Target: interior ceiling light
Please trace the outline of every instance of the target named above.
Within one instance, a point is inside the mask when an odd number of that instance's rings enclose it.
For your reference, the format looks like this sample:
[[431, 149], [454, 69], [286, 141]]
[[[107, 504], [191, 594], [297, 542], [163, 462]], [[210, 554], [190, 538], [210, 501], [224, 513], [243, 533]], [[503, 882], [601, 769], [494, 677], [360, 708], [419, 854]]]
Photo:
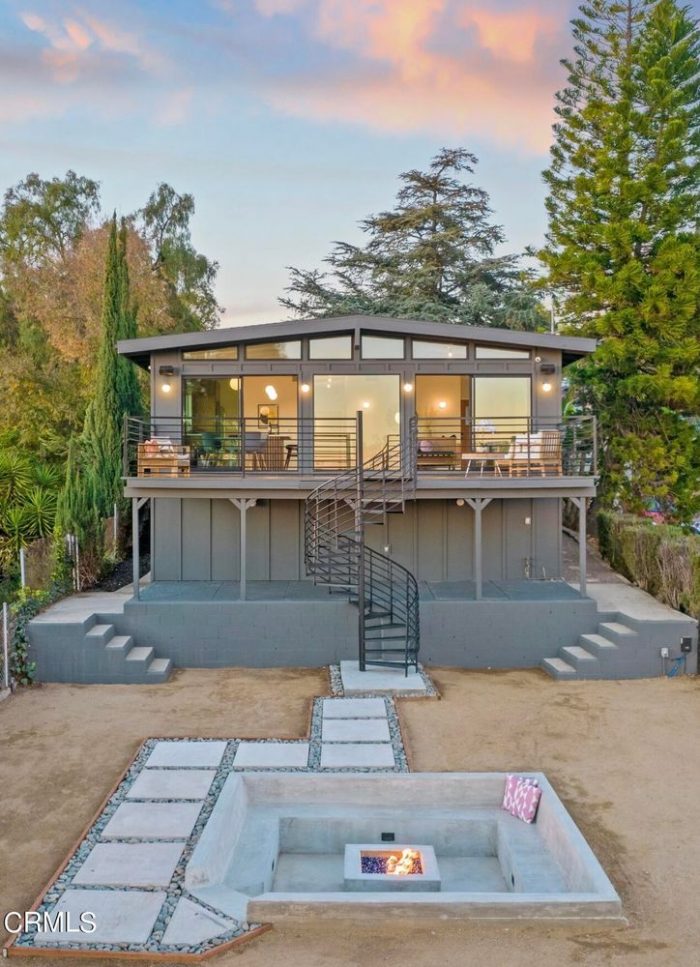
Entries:
[[266, 395], [270, 401], [275, 401], [278, 397], [277, 391], [273, 385], [269, 384], [270, 385], [266, 385], [264, 390]]

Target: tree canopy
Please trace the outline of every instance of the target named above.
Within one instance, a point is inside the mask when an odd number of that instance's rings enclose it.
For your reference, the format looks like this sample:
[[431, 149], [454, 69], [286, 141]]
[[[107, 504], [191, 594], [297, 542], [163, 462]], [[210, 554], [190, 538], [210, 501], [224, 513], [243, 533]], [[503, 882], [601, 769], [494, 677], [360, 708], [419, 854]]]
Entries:
[[657, 498], [676, 518], [687, 518], [699, 507], [700, 444], [696, 427], [700, 395], [700, 254], [698, 230], [700, 207], [700, 31], [689, 11], [672, 0], [590, 0], [573, 22], [575, 58], [565, 62], [569, 85], [558, 95], [557, 120], [550, 167], [545, 173], [549, 226], [546, 245], [539, 254], [561, 309], [561, 318], [568, 330], [601, 339], [600, 349], [575, 372], [579, 396], [599, 413], [604, 445], [602, 496], [606, 502], [639, 511], [650, 497]]
[[359, 224], [369, 240], [362, 246], [337, 241], [325, 261], [330, 268], [326, 271], [290, 268], [291, 280], [281, 304], [300, 316], [331, 316], [356, 313], [381, 314], [454, 323], [490, 325], [521, 329], [543, 328], [545, 316], [516, 257], [494, 254], [505, 238], [501, 227], [493, 223], [488, 194], [467, 180], [477, 166], [477, 158], [467, 150], [443, 148], [431, 162], [427, 171], [413, 169], [400, 175], [401, 184], [394, 208], [369, 217]]

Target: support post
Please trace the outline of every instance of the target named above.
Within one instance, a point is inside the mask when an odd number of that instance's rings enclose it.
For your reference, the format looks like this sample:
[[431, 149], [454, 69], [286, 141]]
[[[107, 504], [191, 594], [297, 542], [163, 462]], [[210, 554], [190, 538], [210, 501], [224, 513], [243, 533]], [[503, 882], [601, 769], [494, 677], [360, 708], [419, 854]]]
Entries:
[[25, 548], [20, 546], [19, 552], [20, 574], [20, 580], [22, 588], [26, 587], [26, 565]]
[[491, 502], [492, 498], [487, 498], [479, 497], [477, 498], [466, 498], [466, 501], [474, 512], [474, 564], [475, 596], [476, 600], [482, 600], [483, 584], [482, 563], [483, 559], [482, 548], [482, 511]]
[[139, 505], [138, 498], [134, 497], [132, 500], [132, 573], [133, 591], [135, 599], [139, 601], [140, 593], [140, 545], [139, 522]]
[[360, 409], [356, 414], [356, 448], [357, 488], [355, 514], [355, 528], [358, 545], [357, 594], [358, 602], [358, 642], [359, 646], [358, 667], [361, 672], [366, 671], [365, 638], [365, 579], [363, 506], [364, 496], [363, 455], [363, 414]]
[[587, 544], [586, 540], [587, 532], [587, 499], [584, 497], [575, 497], [571, 500], [578, 509], [579, 513], [578, 541], [579, 543], [579, 576], [580, 592], [583, 597], [587, 592]]
[[149, 498], [145, 497], [139, 498], [134, 497], [132, 500], [132, 572], [133, 592], [136, 600], [140, 600], [140, 541], [139, 518], [139, 511]]
[[234, 505], [239, 509], [240, 517], [240, 559], [239, 600], [243, 601], [247, 600], [247, 510], [255, 506], [257, 502], [257, 499], [239, 498], [229, 498]]

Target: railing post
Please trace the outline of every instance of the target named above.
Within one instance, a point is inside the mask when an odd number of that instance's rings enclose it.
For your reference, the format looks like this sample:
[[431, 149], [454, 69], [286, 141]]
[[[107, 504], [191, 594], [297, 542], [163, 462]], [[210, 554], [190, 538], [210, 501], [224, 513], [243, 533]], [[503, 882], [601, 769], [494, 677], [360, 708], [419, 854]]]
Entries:
[[358, 631], [359, 653], [358, 667], [360, 671], [365, 671], [365, 592], [364, 569], [365, 568], [363, 507], [364, 493], [363, 458], [363, 414], [360, 409], [356, 414], [356, 476], [357, 480], [356, 493], [355, 527], [358, 550], [358, 568], [357, 572], [358, 590]]
[[597, 435], [597, 420], [595, 416], [591, 416], [591, 420], [592, 440], [593, 474], [597, 476], [598, 470], [598, 458]]

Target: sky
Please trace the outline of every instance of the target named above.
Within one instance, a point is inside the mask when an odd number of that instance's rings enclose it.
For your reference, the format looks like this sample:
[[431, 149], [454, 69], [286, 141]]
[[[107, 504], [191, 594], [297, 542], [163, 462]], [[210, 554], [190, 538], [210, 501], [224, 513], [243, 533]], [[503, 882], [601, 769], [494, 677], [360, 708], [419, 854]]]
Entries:
[[0, 0], [0, 189], [4, 191], [32, 170], [49, 179], [70, 169], [100, 181], [104, 210], [128, 213], [140, 207], [161, 180], [195, 196], [193, 240], [197, 248], [220, 263], [216, 294], [225, 311], [222, 326], [274, 321], [287, 315], [276, 302], [288, 281], [287, 266], [320, 267], [334, 240], [360, 241], [359, 220], [392, 205], [400, 171], [425, 167], [442, 146], [466, 146], [481, 159], [473, 180], [490, 192], [495, 221], [505, 227], [510, 252], [541, 240], [545, 226], [541, 172], [547, 163], [554, 93], [564, 80], [559, 60], [570, 51], [569, 19], [577, 7], [573, 0], [127, 0]]

